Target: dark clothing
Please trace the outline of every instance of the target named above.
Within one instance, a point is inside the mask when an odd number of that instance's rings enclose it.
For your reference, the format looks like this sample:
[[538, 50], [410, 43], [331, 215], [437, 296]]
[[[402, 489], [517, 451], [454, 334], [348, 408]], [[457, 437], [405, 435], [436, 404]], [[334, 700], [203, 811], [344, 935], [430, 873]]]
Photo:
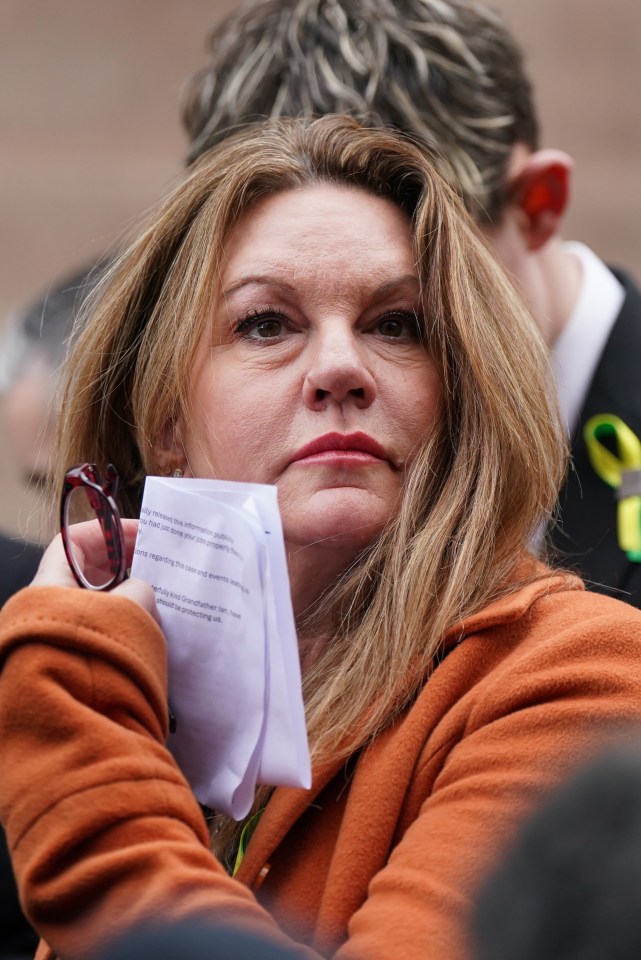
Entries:
[[641, 608], [641, 563], [630, 561], [617, 542], [617, 505], [614, 490], [598, 477], [590, 463], [585, 442], [582, 435], [583, 426], [594, 414], [613, 414], [619, 417], [641, 438], [641, 295], [628, 276], [614, 271], [626, 292], [625, 300], [605, 346], [580, 415], [580, 422], [572, 441], [572, 466], [559, 498], [560, 522], [551, 534], [558, 561], [579, 573], [589, 589], [609, 594]]
[[505, 859], [483, 883], [474, 912], [472, 928], [475, 960], [578, 960], [637, 960], [641, 955], [641, 920], [637, 894], [641, 886], [641, 755], [638, 750], [609, 745], [607, 751], [594, 759], [548, 797], [543, 806], [523, 826]]
[[26, 960], [33, 957], [38, 943], [38, 936], [30, 926], [22, 913], [18, 899], [17, 892], [4, 832], [0, 829], [0, 960]]
[[160, 925], [145, 927], [133, 932], [114, 943], [100, 955], [100, 960], [141, 960], [148, 957], [157, 960], [290, 960], [299, 955], [262, 938], [238, 929], [228, 929], [202, 921], [190, 919], [165, 926]]
[[0, 534], [0, 607], [4, 604], [8, 598], [24, 586], [28, 585], [35, 575], [44, 549], [39, 545], [27, 542], [18, 538], [12, 538], [4, 534]]

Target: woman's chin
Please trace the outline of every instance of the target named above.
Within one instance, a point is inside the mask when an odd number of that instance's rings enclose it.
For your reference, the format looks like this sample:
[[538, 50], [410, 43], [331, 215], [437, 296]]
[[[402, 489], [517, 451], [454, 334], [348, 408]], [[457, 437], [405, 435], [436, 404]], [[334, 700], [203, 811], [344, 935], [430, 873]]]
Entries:
[[313, 494], [305, 503], [281, 502], [281, 511], [286, 542], [292, 546], [343, 549], [355, 554], [366, 547], [383, 529], [391, 514], [390, 503], [370, 491], [351, 487], [346, 488], [321, 490]]

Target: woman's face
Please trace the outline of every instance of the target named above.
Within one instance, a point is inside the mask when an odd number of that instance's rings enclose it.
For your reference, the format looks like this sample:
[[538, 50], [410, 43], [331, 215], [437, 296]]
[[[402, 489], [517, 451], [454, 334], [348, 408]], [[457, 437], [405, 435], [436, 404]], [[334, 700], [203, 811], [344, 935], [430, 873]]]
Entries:
[[370, 542], [397, 508], [407, 468], [439, 414], [441, 392], [436, 372], [417, 335], [418, 279], [413, 257], [409, 217], [391, 202], [359, 189], [333, 185], [316, 185], [269, 196], [248, 211], [229, 233], [222, 270], [222, 292], [213, 309], [210, 334], [200, 349], [193, 375], [193, 416], [178, 423], [190, 474], [277, 485], [286, 541], [291, 548], [323, 541], [358, 550]]

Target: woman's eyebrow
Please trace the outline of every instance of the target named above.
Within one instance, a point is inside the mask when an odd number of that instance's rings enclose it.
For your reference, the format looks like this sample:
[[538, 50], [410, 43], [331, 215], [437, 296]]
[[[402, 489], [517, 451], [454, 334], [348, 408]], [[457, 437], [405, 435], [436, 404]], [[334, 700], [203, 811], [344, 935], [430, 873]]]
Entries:
[[383, 283], [376, 287], [373, 292], [374, 296], [380, 296], [394, 292], [398, 287], [412, 286], [418, 289], [420, 288], [420, 282], [417, 274], [406, 274], [399, 277], [395, 277], [390, 280]]
[[238, 290], [251, 285], [276, 286], [288, 292], [294, 292], [294, 286], [279, 278], [270, 275], [256, 274], [242, 277], [232, 283], [221, 292], [224, 297]]
[[[238, 279], [225, 288], [222, 292], [222, 296], [225, 297], [249, 285], [274, 286], [279, 287], [289, 293], [295, 292], [295, 287], [283, 279], [267, 274], [252, 274]], [[405, 274], [383, 282], [372, 291], [373, 296], [378, 297], [394, 291], [400, 287], [411, 285], [420, 288], [419, 278], [414, 274]]]

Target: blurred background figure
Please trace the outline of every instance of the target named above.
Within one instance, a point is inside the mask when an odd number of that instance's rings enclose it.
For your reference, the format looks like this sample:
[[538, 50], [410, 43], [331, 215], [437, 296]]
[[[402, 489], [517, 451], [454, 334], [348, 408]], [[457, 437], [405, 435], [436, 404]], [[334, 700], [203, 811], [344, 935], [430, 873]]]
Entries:
[[[56, 392], [68, 340], [78, 308], [98, 277], [102, 267], [98, 265], [84, 268], [64, 278], [43, 297], [13, 315], [6, 326], [2, 339], [0, 354], [0, 413], [7, 439], [5, 454], [14, 461], [19, 478], [25, 486], [41, 491], [48, 477], [52, 456], [58, 400]], [[29, 542], [7, 532], [0, 532], [0, 605], [14, 592], [31, 580], [41, 556], [39, 541], [46, 542], [51, 538], [52, 528], [46, 525], [42, 510], [42, 528], [33, 532], [35, 542]]]
[[61, 278], [45, 295], [11, 317], [5, 328], [0, 356], [0, 405], [10, 445], [10, 454], [14, 457], [20, 478], [26, 485], [41, 488], [46, 484], [52, 457], [57, 409], [56, 389], [74, 319], [86, 293], [90, 290], [100, 268], [92, 264]]
[[[0, 353], [0, 413], [8, 439], [5, 455], [14, 459], [19, 477], [25, 485], [41, 489], [46, 482], [51, 464], [58, 399], [56, 391], [68, 341], [78, 308], [100, 274], [101, 267], [92, 265], [64, 278], [44, 296], [11, 318], [3, 335]], [[0, 829], [0, 960], [19, 960], [33, 956], [38, 939], [20, 910], [4, 834]], [[42, 554], [42, 545], [0, 531], [0, 606], [15, 592], [28, 584], [35, 574]], [[52, 529], [46, 528], [43, 520], [42, 541], [50, 539]]]
[[[54, 430], [53, 395], [57, 378], [56, 372], [62, 359], [67, 328], [67, 314], [60, 323], [60, 310], [53, 310], [46, 323], [47, 299], [11, 316], [4, 331], [0, 345], [0, 413], [7, 438], [4, 455], [13, 461], [20, 480], [27, 486], [40, 487], [48, 471]], [[0, 531], [0, 606], [15, 592], [30, 581], [35, 573], [42, 551], [40, 545]]]
[[610, 750], [592, 761], [553, 794], [524, 827], [505, 859], [481, 889], [472, 925], [473, 960], [636, 960], [641, 954], [641, 753], [622, 748]]
[[[263, 117], [349, 113], [369, 123], [390, 125], [438, 150], [451, 166], [464, 202], [529, 305], [553, 357], [563, 420], [572, 443], [573, 465], [558, 501], [558, 521], [549, 534], [560, 560], [578, 571], [591, 589], [612, 594], [641, 607], [641, 508], [633, 524], [633, 551], [621, 531], [617, 493], [604, 471], [597, 470], [583, 431], [587, 422], [596, 415], [616, 416], [638, 439], [638, 462], [625, 464], [641, 471], [641, 295], [630, 275], [610, 268], [584, 243], [566, 243], [563, 237], [575, 166], [568, 152], [542, 146], [539, 115], [519, 40], [491, 7], [466, 0], [254, 0], [241, 6], [210, 32], [208, 62], [189, 84], [182, 118], [191, 140], [189, 162], [242, 124]], [[641, 496], [641, 483], [631, 492]]]

